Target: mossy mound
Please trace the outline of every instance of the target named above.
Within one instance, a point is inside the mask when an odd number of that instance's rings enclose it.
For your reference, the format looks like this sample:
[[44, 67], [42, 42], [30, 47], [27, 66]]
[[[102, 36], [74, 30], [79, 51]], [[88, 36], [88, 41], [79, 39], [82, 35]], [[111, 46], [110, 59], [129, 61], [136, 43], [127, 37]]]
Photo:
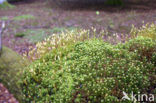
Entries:
[[1, 52], [0, 53], [0, 82], [4, 84], [9, 90], [12, 94], [13, 93], [16, 98], [20, 101], [22, 98], [22, 97], [19, 85], [18, 86], [18, 82], [17, 82], [21, 75], [22, 71], [27, 64], [26, 60], [25, 60], [19, 55], [17, 53], [6, 47], [3, 47]]
[[134, 94], [139, 93], [148, 93], [149, 90], [153, 91], [155, 88], [151, 87], [156, 85], [156, 81], [154, 78], [156, 74], [155, 62], [156, 60], [156, 41], [149, 38], [138, 37], [123, 44], [112, 45], [104, 42], [100, 40], [89, 40], [66, 45], [67, 46], [57, 48], [48, 53], [33, 63], [27, 68], [23, 74], [22, 82], [21, 83], [26, 103], [34, 102], [45, 103], [131, 103], [128, 101], [121, 101], [123, 90], [130, 95], [132, 91]]

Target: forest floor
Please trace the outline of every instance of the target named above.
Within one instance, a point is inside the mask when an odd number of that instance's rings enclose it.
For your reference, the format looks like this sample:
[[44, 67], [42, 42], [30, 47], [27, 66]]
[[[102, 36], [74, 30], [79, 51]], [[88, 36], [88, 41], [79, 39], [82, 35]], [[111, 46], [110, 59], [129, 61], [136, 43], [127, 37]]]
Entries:
[[112, 7], [97, 6], [81, 7], [64, 9], [60, 9], [49, 5], [48, 3], [43, 0], [39, 0], [35, 1], [33, 2], [20, 2], [15, 4], [16, 7], [12, 9], [8, 9], [2, 10], [0, 8], [0, 21], [2, 20], [6, 21], [6, 29], [3, 35], [3, 43], [4, 45], [9, 47], [21, 54], [28, 51], [28, 47], [34, 45], [36, 42], [41, 41], [45, 38], [54, 33], [60, 32], [66, 29], [74, 29], [78, 28], [89, 29], [93, 27], [97, 29], [97, 31], [106, 30], [108, 31], [110, 35], [113, 35], [113, 33], [122, 33], [126, 35], [130, 32], [132, 25], [132, 24], [138, 27], [139, 27], [145, 23], [156, 23], [156, 7], [155, 3], [151, 3], [144, 5], [130, 5], [120, 8], [122, 7], [116, 7], [112, 8]]
[[[145, 23], [155, 23], [156, 25], [156, 7], [155, 3], [137, 4], [130, 5], [126, 5], [123, 7], [107, 7], [101, 6], [103, 5], [97, 6], [93, 5], [88, 7], [80, 7], [78, 6], [74, 8], [53, 8], [54, 4], [50, 5], [44, 0], [39, 0], [35, 1], [33, 2], [21, 2], [14, 4], [16, 8], [6, 9], [0, 9], [0, 21], [5, 21], [6, 23], [6, 28], [3, 34], [3, 45], [7, 46], [7, 47], [11, 48], [20, 54], [22, 54], [29, 51], [29, 46], [33, 46], [38, 42], [43, 40], [50, 35], [63, 31], [67, 29], [71, 30], [73, 29], [80, 28], [87, 29], [96, 28], [97, 32], [101, 31], [102, 30], [107, 30], [111, 36], [114, 33], [122, 33], [125, 35], [129, 34], [132, 26], [132, 24], [137, 27], [141, 26]], [[0, 84], [0, 102], [1, 103], [1, 98], [5, 96], [1, 94], [5, 89], [6, 90], [2, 84]], [[6, 102], [9, 103], [17, 103], [15, 102]], [[156, 1], [152, 0], [150, 0], [154, 2]]]

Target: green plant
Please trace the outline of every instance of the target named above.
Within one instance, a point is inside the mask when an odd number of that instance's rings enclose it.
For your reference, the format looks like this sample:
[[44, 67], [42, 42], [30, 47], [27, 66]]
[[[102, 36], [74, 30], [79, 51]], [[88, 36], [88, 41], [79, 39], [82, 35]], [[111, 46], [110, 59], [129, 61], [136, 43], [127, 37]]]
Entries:
[[138, 29], [133, 26], [131, 32], [131, 34], [133, 37], [140, 36], [151, 38], [154, 40], [156, 40], [156, 25], [154, 24], [148, 24], [144, 25], [140, 28]]
[[[98, 41], [92, 41], [83, 43], [77, 45], [75, 49], [76, 49], [73, 55], [72, 60], [69, 65], [73, 65], [69, 67], [68, 67], [72, 73], [75, 83], [76, 81], [74, 92], [73, 98], [73, 100], [75, 96], [76, 98], [78, 94], [82, 95], [86, 98], [81, 98], [82, 100], [80, 103], [87, 100], [87, 99], [92, 103], [99, 102], [97, 103], [102, 103], [119, 102], [118, 98], [120, 98], [121, 91], [127, 91], [125, 92], [129, 93], [132, 91], [137, 92], [142, 90], [144, 86], [148, 86], [149, 80], [148, 82], [147, 76], [144, 76], [142, 70], [142, 62], [138, 61], [133, 58], [134, 55], [129, 52], [126, 50], [119, 49], [114, 47], [111, 45]], [[143, 80], [145, 84], [142, 84]]]
[[155, 53], [156, 51], [156, 45], [155, 40], [152, 40], [151, 38], [139, 36], [140, 37], [134, 38], [136, 39], [129, 40], [129, 42], [124, 44], [123, 48], [125, 48], [132, 52], [134, 52], [138, 54], [137, 57], [141, 60], [145, 59], [150, 61], [151, 63], [152, 57]]
[[[138, 93], [149, 93], [150, 90], [154, 90], [153, 86], [156, 85], [156, 47], [156, 40], [150, 37], [136, 36], [132, 39], [130, 39], [124, 43], [119, 43], [115, 45], [110, 44], [105, 42], [101, 40], [95, 39], [97, 35], [95, 29], [91, 29], [93, 30], [93, 39], [88, 39], [90, 31], [82, 30], [75, 30], [63, 32], [60, 35], [56, 34], [46, 39], [42, 42], [37, 43], [36, 48], [33, 48], [29, 53], [30, 60], [34, 61], [24, 72], [23, 76], [20, 83], [24, 94], [24, 102], [41, 102], [64, 103], [113, 103], [111, 102], [120, 103], [132, 103], [129, 101], [121, 101], [123, 91], [129, 94], [132, 92], [137, 94]], [[151, 31], [147, 31], [147, 33], [151, 33]], [[104, 31], [100, 36], [103, 36]]]
[[18, 21], [30, 19], [34, 19], [36, 18], [32, 15], [28, 14], [26, 15], [22, 15], [14, 17], [13, 20]]
[[[59, 47], [62, 47], [67, 45], [70, 44], [80, 41], [82, 41], [88, 38], [89, 32], [90, 31], [78, 29], [66, 30], [63, 32], [63, 31], [59, 34], [55, 34], [56, 30], [57, 29], [52, 29], [51, 32], [52, 30], [52, 34], [54, 31], [54, 35], [53, 33], [51, 36], [47, 38], [43, 41], [42, 42], [38, 42], [36, 45], [36, 48], [34, 48], [30, 47], [30, 52], [28, 53], [29, 59], [33, 61], [40, 58], [41, 57], [50, 51]], [[43, 35], [45, 35], [44, 32]], [[42, 39], [44, 39], [43, 37]]]
[[[41, 102], [64, 103], [87, 103], [85, 102], [92, 103], [101, 103], [120, 102], [121, 94], [123, 90], [127, 93], [131, 93], [132, 91], [135, 93], [142, 92], [146, 92], [148, 87], [151, 86], [150, 79], [151, 73], [154, 74], [156, 70], [154, 68], [154, 64], [151, 62], [144, 62], [149, 60], [146, 57], [142, 60], [136, 56], [141, 55], [139, 50], [146, 50], [145, 45], [149, 49], [156, 45], [156, 42], [148, 38], [139, 37], [129, 41], [124, 44], [117, 45], [113, 45], [104, 42], [100, 40], [94, 40], [96, 39], [86, 41], [76, 42], [68, 42], [62, 46], [60, 42], [53, 45], [53, 43], [50, 44], [48, 40], [40, 44], [41, 47], [43, 47], [43, 44], [54, 47], [51, 52], [44, 52], [45, 54], [36, 61], [25, 70], [21, 83], [21, 87], [23, 88], [24, 97], [26, 102]], [[140, 48], [135, 48], [135, 50], [131, 50], [130, 48], [136, 45], [140, 45]], [[62, 38], [58, 39], [58, 37], [56, 40], [62, 41]], [[129, 103], [127, 100], [123, 103]], [[44, 50], [43, 48], [38, 50]], [[155, 53], [155, 51], [152, 52]]]
[[9, 18], [6, 16], [2, 17], [1, 16], [0, 20], [5, 21], [7, 21]]
[[151, 83], [150, 81], [150, 88], [154, 86], [152, 85], [156, 85], [156, 67], [155, 69], [156, 65], [156, 40], [153, 40], [153, 38], [145, 37], [140, 36], [138, 37], [133, 39], [123, 45], [120, 45], [120, 47], [124, 48], [122, 49], [127, 49], [129, 51], [133, 53], [136, 53], [137, 54], [135, 58], [137, 60], [141, 61], [143, 63], [143, 67], [147, 67], [147, 69], [141, 71], [144, 71], [144, 73], [149, 73], [147, 74], [150, 79]]
[[23, 97], [22, 98], [22, 94], [20, 86], [18, 83], [19, 78], [22, 76], [22, 71], [24, 70], [25, 66], [29, 65], [28, 64], [28, 61], [24, 59], [19, 55], [13, 51], [8, 48], [4, 46], [3, 47], [1, 52], [0, 50], [0, 82], [4, 84], [15, 97], [21, 102]]
[[16, 32], [15, 37], [24, 37], [25, 35], [25, 33], [21, 32], [17, 33]]

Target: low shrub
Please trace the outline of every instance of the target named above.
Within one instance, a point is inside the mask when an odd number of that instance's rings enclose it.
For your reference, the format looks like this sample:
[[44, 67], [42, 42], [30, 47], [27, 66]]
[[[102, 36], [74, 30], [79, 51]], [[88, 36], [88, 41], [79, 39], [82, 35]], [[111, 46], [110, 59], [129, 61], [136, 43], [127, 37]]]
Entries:
[[[24, 94], [25, 102], [39, 102], [62, 103], [104, 103], [121, 102], [120, 100], [122, 97], [122, 92], [124, 91], [129, 94], [133, 91], [135, 93], [146, 93], [151, 85], [151, 75], [156, 75], [155, 64], [151, 61], [155, 61], [156, 55], [155, 47], [156, 43], [155, 41], [149, 38], [138, 37], [129, 41], [124, 44], [113, 45], [104, 42], [100, 40], [91, 40], [75, 42], [61, 42], [57, 43], [53, 42], [51, 44], [46, 42], [40, 45], [41, 47], [48, 46], [53, 48], [51, 52], [45, 51], [40, 54], [45, 53], [47, 54], [42, 56], [25, 70], [21, 83], [22, 90]], [[146, 55], [146, 52], [152, 50], [150, 54]], [[125, 101], [122, 103], [130, 103], [129, 101]], [[58, 41], [58, 39], [53, 39]], [[51, 40], [46, 40], [49, 42]], [[66, 43], [66, 45], [61, 44]], [[43, 48], [39, 50], [44, 50]]]

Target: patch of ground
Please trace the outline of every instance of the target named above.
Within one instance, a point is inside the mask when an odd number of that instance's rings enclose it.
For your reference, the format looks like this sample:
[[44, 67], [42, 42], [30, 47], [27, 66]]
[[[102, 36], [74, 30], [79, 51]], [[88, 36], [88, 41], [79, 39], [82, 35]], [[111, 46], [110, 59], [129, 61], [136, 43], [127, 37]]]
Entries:
[[0, 83], [0, 103], [19, 103], [13, 96], [13, 95], [9, 93], [9, 91], [3, 86], [4, 85]]
[[[35, 35], [34, 39], [37, 38], [43, 38], [44, 36], [37, 32], [41, 29], [44, 33], [48, 30], [52, 30], [56, 28], [80, 28], [89, 29], [93, 27], [97, 29], [97, 31], [106, 30], [108, 31], [111, 36], [114, 33], [121, 33], [128, 34], [130, 31], [132, 24], [138, 27], [139, 27], [145, 23], [156, 23], [156, 9], [151, 8], [151, 9], [145, 5], [138, 5], [126, 6], [122, 8], [118, 7], [117, 8], [105, 7], [97, 8], [96, 6], [91, 8], [87, 8], [67, 9], [68, 10], [53, 8], [47, 4], [48, 3], [43, 0], [38, 0], [40, 1], [28, 2], [30, 3], [24, 2], [20, 2], [16, 4], [16, 8], [10, 9], [0, 10], [0, 18], [1, 20], [5, 20], [7, 24], [7, 28], [4, 33], [3, 36], [3, 44], [9, 47], [22, 54], [23, 52], [28, 51], [28, 46], [32, 46], [37, 42], [31, 43], [33, 42], [29, 42], [31, 37], [27, 38], [24, 37], [26, 36], [17, 36], [19, 33], [27, 31], [36, 31], [31, 35]], [[47, 34], [47, 35], [51, 35], [52, 33], [51, 34]], [[44, 39], [39, 39], [42, 40]]]

